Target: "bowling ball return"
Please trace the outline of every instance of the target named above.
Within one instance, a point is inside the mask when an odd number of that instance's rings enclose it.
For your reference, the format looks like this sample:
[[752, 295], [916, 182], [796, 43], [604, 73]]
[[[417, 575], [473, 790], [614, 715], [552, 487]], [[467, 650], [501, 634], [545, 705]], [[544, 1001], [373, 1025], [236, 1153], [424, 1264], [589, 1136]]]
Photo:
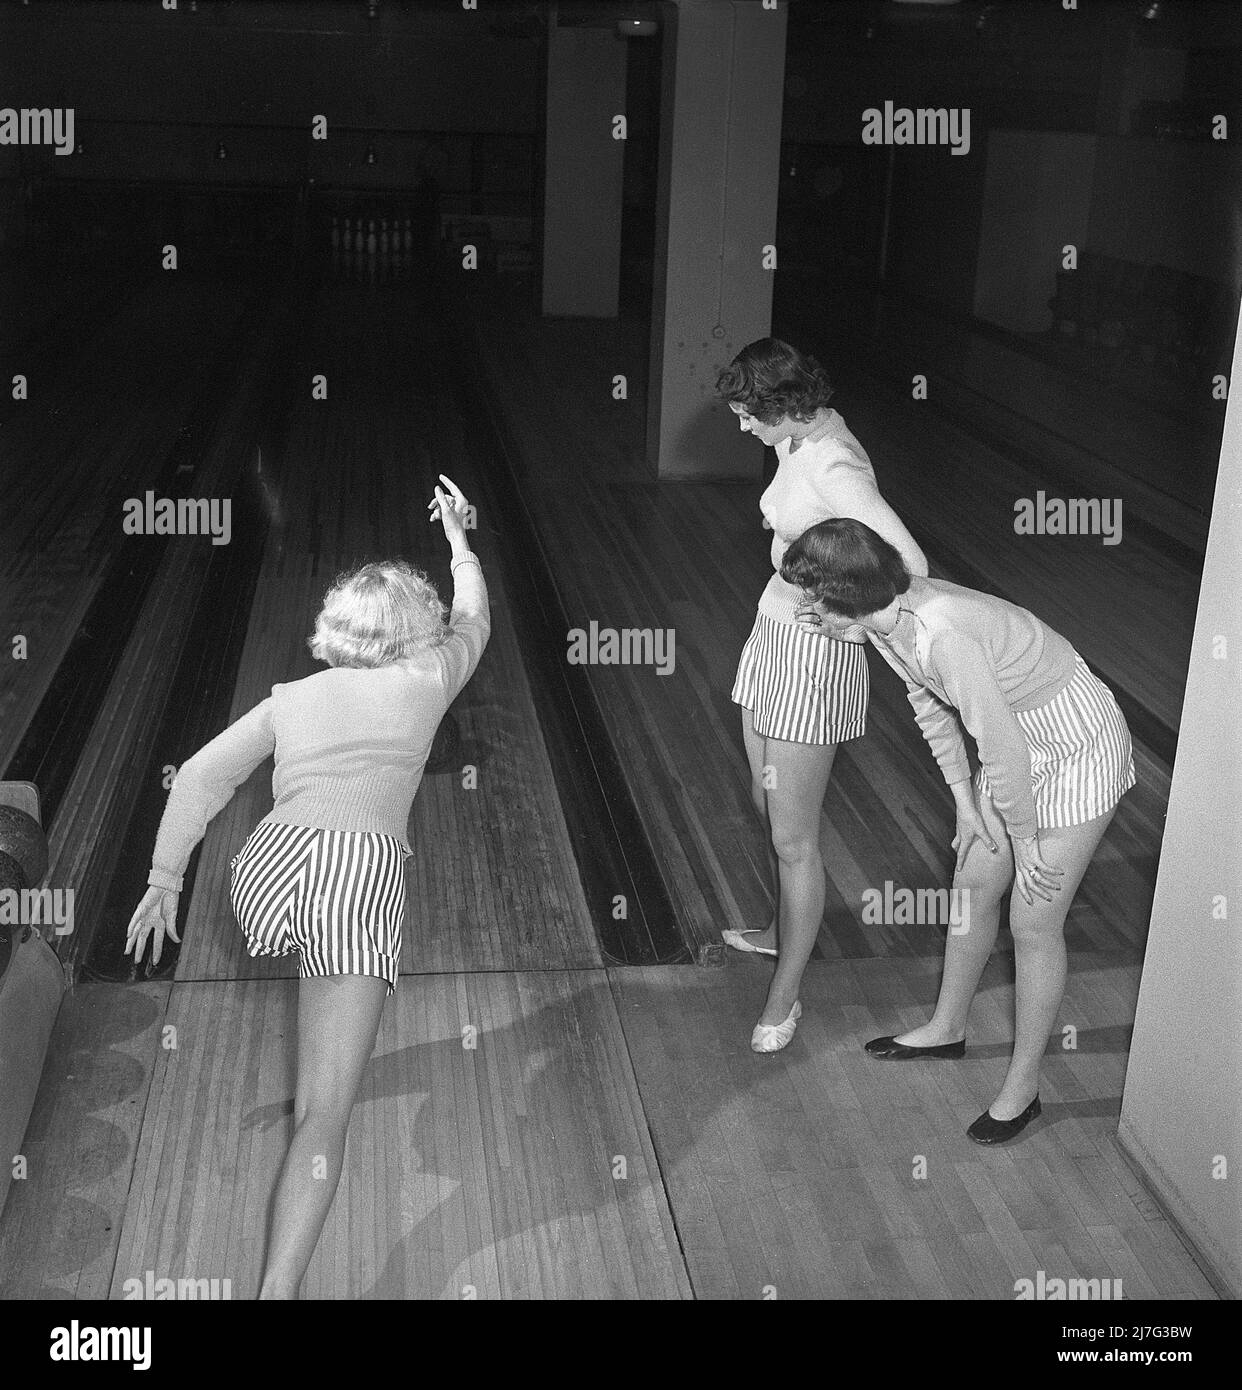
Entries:
[[37, 788], [29, 782], [0, 782], [0, 920], [0, 1042], [0, 1156], [0, 1212], [4, 1206], [12, 1179], [12, 1156], [22, 1152], [26, 1128], [34, 1105], [47, 1049], [66, 986], [64, 967], [39, 928], [20, 919], [21, 893], [42, 888], [48, 865], [48, 849], [42, 826]]

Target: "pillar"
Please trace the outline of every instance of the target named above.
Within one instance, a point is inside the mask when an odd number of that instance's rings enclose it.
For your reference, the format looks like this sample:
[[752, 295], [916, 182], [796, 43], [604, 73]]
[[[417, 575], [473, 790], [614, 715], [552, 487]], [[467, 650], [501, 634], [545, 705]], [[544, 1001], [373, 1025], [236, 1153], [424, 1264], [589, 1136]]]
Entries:
[[663, 6], [662, 97], [646, 454], [659, 477], [700, 479], [725, 477], [759, 479], [762, 471], [763, 446], [739, 431], [734, 416], [714, 395], [714, 376], [747, 342], [770, 334], [773, 269], [764, 267], [765, 249], [775, 247], [786, 29], [786, 0], [771, 8], [762, 0], [671, 0]]
[[548, 37], [542, 278], [542, 312], [547, 316], [616, 317], [618, 310], [624, 140], [614, 138], [614, 119], [625, 112], [627, 42], [612, 28], [552, 26]]
[[1234, 1298], [1242, 1296], [1242, 1028], [1242, 607], [1242, 396], [1242, 337], [1237, 337], [1217, 481], [1153, 905], [1120, 1116], [1119, 1142]]

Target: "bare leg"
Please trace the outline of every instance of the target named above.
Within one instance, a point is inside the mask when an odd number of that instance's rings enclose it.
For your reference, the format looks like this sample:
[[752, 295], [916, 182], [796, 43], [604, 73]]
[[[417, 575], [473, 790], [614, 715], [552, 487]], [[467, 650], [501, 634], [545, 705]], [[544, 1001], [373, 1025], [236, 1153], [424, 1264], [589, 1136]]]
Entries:
[[1007, 831], [989, 796], [980, 796], [979, 808], [998, 851], [994, 854], [979, 840], [974, 840], [961, 869], [953, 878], [953, 889], [968, 892], [968, 913], [963, 913], [965, 931], [951, 929], [946, 937], [944, 968], [938, 999], [932, 1018], [927, 1023], [897, 1036], [897, 1042], [916, 1047], [939, 1046], [965, 1038], [968, 1013], [982, 974], [993, 949], [998, 932], [1001, 908], [1014, 878], [1014, 864]]
[[320, 1235], [339, 1182], [349, 1118], [368, 1061], [374, 1048], [387, 987], [385, 980], [367, 976], [345, 975], [300, 979], [298, 1006], [298, 1065], [295, 1107], [295, 1131], [276, 1187], [270, 1238], [259, 1299], [294, 1299]]
[[751, 944], [771, 949], [777, 949], [777, 930], [780, 896], [779, 863], [771, 842], [771, 828], [768, 813], [766, 788], [764, 782], [765, 748], [766, 741], [763, 736], [756, 733], [753, 726], [753, 711], [743, 707], [741, 711], [743, 738], [751, 774], [751, 800], [763, 824], [769, 865], [769, 881], [773, 885], [774, 909], [772, 920], [766, 930], [751, 937]]
[[1051, 903], [1036, 897], [1029, 906], [1016, 891], [1011, 897], [1010, 922], [1015, 948], [1016, 972], [1016, 1008], [1014, 1053], [1003, 1086], [988, 1111], [997, 1119], [1013, 1119], [1027, 1107], [1039, 1090], [1039, 1067], [1063, 997], [1066, 975], [1065, 919], [1087, 868], [1116, 810], [1078, 826], [1039, 831], [1040, 851], [1046, 862], [1063, 870], [1060, 891], [1051, 893]]
[[760, 1022], [768, 1025], [784, 1022], [797, 999], [802, 977], [822, 922], [825, 900], [825, 873], [819, 842], [821, 813], [837, 745], [812, 745], [769, 739], [765, 740], [765, 761], [773, 770], [772, 784], [766, 792], [773, 847], [778, 861], [780, 954]]

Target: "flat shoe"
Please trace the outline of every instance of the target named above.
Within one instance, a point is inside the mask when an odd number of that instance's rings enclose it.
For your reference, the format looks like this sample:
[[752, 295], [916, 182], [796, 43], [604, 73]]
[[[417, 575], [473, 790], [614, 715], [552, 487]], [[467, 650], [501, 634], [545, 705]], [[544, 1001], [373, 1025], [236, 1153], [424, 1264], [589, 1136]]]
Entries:
[[967, 1129], [967, 1136], [979, 1144], [999, 1144], [1013, 1138], [1023, 1130], [1029, 1122], [1040, 1115], [1041, 1111], [1040, 1101], [1038, 1093], [1029, 1106], [1019, 1115], [1009, 1120], [999, 1120], [991, 1116], [989, 1108]]
[[776, 1025], [756, 1024], [752, 1034], [751, 1047], [754, 1052], [769, 1053], [780, 1050], [786, 1046], [792, 1038], [802, 1012], [800, 1002], [796, 1001], [784, 1023]]
[[728, 946], [740, 951], [748, 953], [757, 953], [775, 957], [779, 951], [769, 948], [760, 947], [748, 943], [745, 939], [746, 935], [759, 931], [761, 929], [750, 929], [746, 932], [731, 929], [722, 932], [722, 938]]
[[918, 1047], [901, 1044], [896, 1041], [895, 1037], [891, 1035], [874, 1039], [865, 1044], [865, 1051], [871, 1056], [887, 1060], [901, 1060], [915, 1058], [931, 1058], [960, 1059], [965, 1053], [965, 1039], [953, 1043], [930, 1047]]

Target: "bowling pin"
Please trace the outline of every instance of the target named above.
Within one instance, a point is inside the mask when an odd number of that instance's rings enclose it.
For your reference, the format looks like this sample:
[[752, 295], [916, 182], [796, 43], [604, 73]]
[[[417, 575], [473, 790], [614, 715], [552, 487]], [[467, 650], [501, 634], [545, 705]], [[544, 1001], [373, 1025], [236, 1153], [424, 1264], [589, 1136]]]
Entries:
[[374, 220], [370, 220], [366, 243], [366, 248], [368, 259], [373, 261], [376, 255], [377, 241]]
[[406, 217], [404, 222], [403, 239], [403, 247], [406, 258], [409, 258], [412, 246], [412, 236], [411, 217]]
[[338, 222], [338, 217], [333, 216], [331, 226], [331, 245], [334, 252], [340, 249], [340, 230]]
[[345, 218], [344, 229], [343, 245], [346, 252], [352, 251], [352, 234], [351, 219]]

